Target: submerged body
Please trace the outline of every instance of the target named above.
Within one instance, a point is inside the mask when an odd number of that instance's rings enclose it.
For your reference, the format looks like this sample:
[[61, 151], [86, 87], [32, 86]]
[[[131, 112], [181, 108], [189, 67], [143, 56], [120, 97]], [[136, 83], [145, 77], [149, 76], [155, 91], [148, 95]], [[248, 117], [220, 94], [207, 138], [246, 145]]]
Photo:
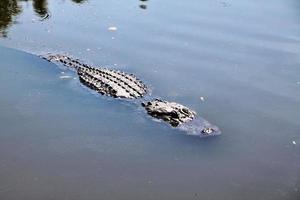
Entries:
[[[63, 64], [64, 65], [75, 70], [81, 83], [87, 87], [103, 95], [104, 95], [116, 98], [137, 99], [143, 98], [148, 92], [145, 84], [134, 75], [116, 70], [112, 70], [110, 69], [93, 67], [83, 63], [80, 61], [64, 55], [48, 55], [43, 57], [45, 59], [51, 62]], [[184, 131], [190, 135], [207, 136], [219, 135], [221, 133], [217, 126], [212, 125], [207, 121], [199, 117], [196, 119], [196, 112], [180, 104], [174, 102], [170, 102], [158, 99], [148, 101], [141, 103], [147, 112], [147, 114], [155, 118], [166, 122], [172, 126]]]

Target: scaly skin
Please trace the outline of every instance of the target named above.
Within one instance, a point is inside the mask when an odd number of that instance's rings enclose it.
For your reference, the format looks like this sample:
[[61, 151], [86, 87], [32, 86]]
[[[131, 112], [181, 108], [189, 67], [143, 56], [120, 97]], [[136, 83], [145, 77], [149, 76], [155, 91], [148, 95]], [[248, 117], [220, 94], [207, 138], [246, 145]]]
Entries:
[[191, 110], [188, 108], [180, 104], [173, 102], [169, 102], [157, 99], [156, 99], [152, 101], [148, 101], [145, 105], [145, 103], [142, 104], [145, 108], [148, 114], [158, 119], [161, 119], [169, 123], [174, 127], [176, 127], [183, 123], [193, 120], [196, 115], [196, 112]]
[[49, 61], [53, 62], [57, 62], [76, 70], [80, 80], [82, 84], [83, 84], [91, 89], [96, 91], [103, 95], [110, 96], [116, 98], [127, 98], [132, 99], [141, 98], [147, 93], [147, 89], [145, 85], [138, 79], [134, 75], [122, 72], [116, 70], [112, 70], [103, 68], [98, 68], [92, 67], [77, 60], [67, 56], [61, 55], [52, 55], [43, 58]]

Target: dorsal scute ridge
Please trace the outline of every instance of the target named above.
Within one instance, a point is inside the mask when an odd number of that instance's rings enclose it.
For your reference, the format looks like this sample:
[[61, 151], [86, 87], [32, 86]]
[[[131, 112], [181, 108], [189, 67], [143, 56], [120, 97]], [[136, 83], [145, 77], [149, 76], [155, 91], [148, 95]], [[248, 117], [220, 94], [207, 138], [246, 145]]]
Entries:
[[80, 80], [83, 84], [93, 90], [95, 90], [104, 95], [111, 96], [117, 98], [128, 98], [130, 99], [141, 98], [147, 93], [147, 89], [144, 83], [135, 76], [135, 75], [119, 71], [119, 70], [104, 68], [98, 68], [84, 63], [79, 60], [66, 55], [47, 55], [43, 57], [45, 59], [51, 62], [55, 62], [60, 63], [65, 66], [76, 70]]
[[[82, 73], [83, 76], [85, 74], [91, 76], [94, 78], [93, 81], [96, 80], [100, 80], [105, 82], [112, 86], [116, 91], [119, 91], [119, 93], [117, 93], [117, 96], [120, 95], [120, 97], [129, 98], [138, 98], [143, 96], [144, 95], [143, 91], [139, 91], [139, 88], [136, 86], [134, 86], [129, 83], [123, 81], [119, 79], [112, 74], [106, 73], [104, 73], [100, 70], [99, 72], [98, 70], [94, 71], [84, 71], [80, 70]], [[128, 93], [127, 95], [124, 93]]]

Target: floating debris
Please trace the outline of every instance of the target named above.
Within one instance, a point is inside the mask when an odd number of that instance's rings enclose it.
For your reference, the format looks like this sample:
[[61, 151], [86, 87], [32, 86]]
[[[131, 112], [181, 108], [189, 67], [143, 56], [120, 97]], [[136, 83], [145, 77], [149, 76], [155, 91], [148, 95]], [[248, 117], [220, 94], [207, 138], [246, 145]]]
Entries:
[[296, 145], [296, 141], [292, 141], [292, 144], [295, 145]]
[[73, 77], [66, 75], [62, 75], [64, 76], [60, 76], [60, 79], [69, 79]]
[[205, 101], [204, 97], [200, 97], [200, 100], [204, 102]]
[[110, 31], [117, 31], [117, 27], [113, 26], [112, 26], [107, 29]]

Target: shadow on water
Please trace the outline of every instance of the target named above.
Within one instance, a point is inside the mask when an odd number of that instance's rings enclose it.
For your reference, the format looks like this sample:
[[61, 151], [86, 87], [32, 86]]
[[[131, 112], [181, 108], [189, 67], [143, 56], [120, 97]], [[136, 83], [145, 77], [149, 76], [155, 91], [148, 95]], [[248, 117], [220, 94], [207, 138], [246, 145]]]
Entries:
[[[46, 0], [1, 0], [0, 3], [0, 37], [7, 37], [8, 31], [7, 31], [10, 26], [16, 23], [16, 19], [18, 15], [22, 13], [22, 7], [19, 2], [32, 2], [33, 9], [37, 16], [38, 16], [43, 20], [48, 19], [50, 15], [50, 12], [48, 8], [48, 1]], [[82, 4], [88, 1], [89, 0], [71, 0], [71, 2], [78, 4]]]

